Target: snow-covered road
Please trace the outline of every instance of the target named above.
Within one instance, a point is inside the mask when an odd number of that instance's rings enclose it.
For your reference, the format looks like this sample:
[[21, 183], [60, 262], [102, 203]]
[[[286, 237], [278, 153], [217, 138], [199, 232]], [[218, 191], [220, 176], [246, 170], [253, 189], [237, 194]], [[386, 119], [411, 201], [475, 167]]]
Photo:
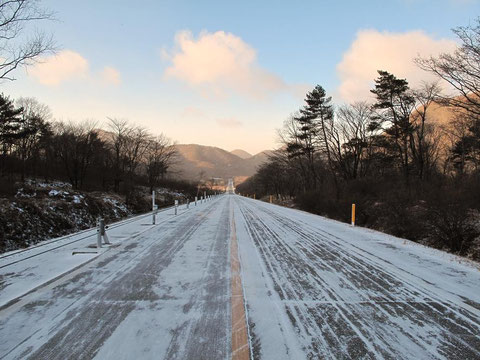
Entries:
[[[0, 311], [0, 358], [74, 359], [224, 359], [232, 357], [232, 347], [241, 346], [241, 336], [235, 337], [236, 326], [246, 318], [249, 350], [251, 357], [265, 359], [343, 358], [390, 359], [480, 359], [480, 271], [471, 264], [462, 264], [453, 256], [366, 229], [356, 228], [317, 216], [233, 195], [225, 195], [175, 216], [166, 214], [160, 225], [133, 231], [133, 226], [125, 227], [136, 236], [127, 238], [72, 271], [5, 306]], [[19, 269], [3, 275], [10, 283]], [[237, 247], [241, 266], [236, 265]]]

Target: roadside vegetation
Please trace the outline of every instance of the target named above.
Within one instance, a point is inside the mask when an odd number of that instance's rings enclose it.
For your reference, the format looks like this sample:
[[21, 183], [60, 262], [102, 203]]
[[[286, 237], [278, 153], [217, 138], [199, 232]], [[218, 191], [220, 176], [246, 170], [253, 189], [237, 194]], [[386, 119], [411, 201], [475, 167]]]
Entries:
[[151, 194], [154, 189], [157, 193], [156, 202], [159, 207], [172, 205], [175, 200], [185, 201], [203, 195], [203, 191], [212, 192], [205, 183], [201, 185], [181, 180], [181, 175], [170, 170], [177, 160], [174, 142], [164, 135], [153, 135], [144, 128], [133, 125], [126, 120], [109, 119], [104, 130], [91, 121], [80, 123], [68, 123], [52, 120], [48, 106], [41, 104], [34, 98], [21, 98], [14, 101], [0, 93], [0, 210], [2, 214], [0, 221], [0, 252], [30, 245], [45, 239], [66, 234], [94, 226], [97, 217], [102, 216], [109, 222], [131, 215], [151, 210]]
[[379, 70], [372, 92], [376, 100], [372, 103], [364, 102], [335, 106], [319, 84], [306, 95], [304, 106], [286, 120], [278, 135], [282, 145], [258, 170], [257, 174], [236, 188], [238, 193], [268, 199], [271, 194], [279, 202], [293, 201], [298, 208], [350, 223], [351, 204], [356, 203], [358, 225], [373, 228], [480, 261], [480, 17], [474, 25], [453, 29], [461, 43], [453, 54], [443, 54], [436, 58], [416, 59], [417, 65], [438, 77], [439, 83], [425, 83], [420, 88], [412, 89], [406, 79], [401, 79], [387, 71]]
[[[158, 192], [157, 203], [160, 207], [172, 204], [175, 199], [184, 200], [209, 190], [206, 185], [199, 186], [179, 179], [180, 175], [172, 172], [172, 166], [176, 161], [176, 152], [173, 141], [163, 134], [157, 135], [124, 119], [109, 118], [103, 128], [96, 122], [88, 120], [78, 123], [53, 120], [49, 107], [30, 97], [12, 98], [0, 92], [0, 214], [0, 252], [30, 245], [42, 240], [94, 226], [97, 216], [102, 216], [108, 221], [118, 220], [126, 216], [151, 210], [151, 194], [154, 189]], [[37, 30], [34, 36], [28, 36], [28, 29], [54, 19], [53, 13], [43, 8], [40, 1], [32, 0], [13, 0], [0, 3], [0, 83], [15, 80], [14, 75], [17, 70], [35, 64], [43, 55], [55, 53], [56, 49], [52, 36]]]

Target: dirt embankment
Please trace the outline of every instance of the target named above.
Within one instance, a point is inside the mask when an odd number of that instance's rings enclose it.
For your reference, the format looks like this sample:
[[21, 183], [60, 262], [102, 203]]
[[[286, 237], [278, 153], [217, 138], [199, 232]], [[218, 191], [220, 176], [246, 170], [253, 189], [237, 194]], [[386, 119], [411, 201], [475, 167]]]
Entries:
[[48, 183], [39, 183], [30, 182], [18, 186], [15, 196], [6, 198], [0, 198], [0, 211], [2, 215], [0, 219], [0, 252], [26, 247], [46, 239], [60, 236], [94, 226], [98, 216], [102, 216], [109, 222], [121, 219], [132, 214], [131, 210], [126, 206], [122, 198], [118, 195], [99, 192], [84, 192], [73, 190], [70, 185], [60, 182]]
[[[23, 184], [16, 184], [13, 195], [0, 197], [0, 249], [0, 253], [30, 246], [45, 240], [76, 232], [84, 229], [94, 227], [99, 216], [104, 217], [107, 223], [117, 221], [134, 214], [148, 212], [151, 208], [151, 196], [147, 188], [140, 188], [130, 198], [129, 205], [125, 201], [125, 197], [114, 193], [100, 192], [89, 192], [74, 190], [69, 183], [53, 182], [48, 183], [30, 180]], [[171, 205], [176, 198], [181, 201], [187, 197], [182, 193], [163, 188], [157, 190], [157, 205], [161, 207]]]

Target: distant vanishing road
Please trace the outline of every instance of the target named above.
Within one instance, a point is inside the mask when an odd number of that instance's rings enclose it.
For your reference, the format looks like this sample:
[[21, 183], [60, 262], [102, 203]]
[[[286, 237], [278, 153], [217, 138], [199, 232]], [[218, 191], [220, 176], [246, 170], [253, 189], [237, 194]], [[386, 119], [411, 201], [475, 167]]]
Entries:
[[[0, 359], [11, 359], [275, 359], [480, 359], [480, 270], [471, 264], [461, 264], [453, 256], [373, 231], [353, 227], [317, 216], [233, 195], [222, 195], [206, 203], [193, 206], [177, 215], [170, 214], [154, 226], [148, 224], [149, 218], [135, 225], [141, 230], [69, 272], [29, 292], [0, 308]], [[0, 274], [0, 291], [7, 291], [18, 278], [25, 282], [44, 266], [42, 262], [69, 261], [70, 250], [54, 258], [33, 257]]]

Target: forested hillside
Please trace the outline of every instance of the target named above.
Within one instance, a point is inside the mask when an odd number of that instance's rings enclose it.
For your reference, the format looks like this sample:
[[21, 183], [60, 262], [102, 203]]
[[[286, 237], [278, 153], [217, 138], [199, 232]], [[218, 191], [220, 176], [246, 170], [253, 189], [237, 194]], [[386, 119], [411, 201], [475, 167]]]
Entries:
[[131, 124], [124, 120], [110, 119], [105, 129], [100, 129], [95, 122], [69, 123], [52, 120], [48, 106], [41, 104], [34, 98], [20, 98], [15, 101], [1, 93], [0, 98], [0, 209], [2, 216], [0, 223], [0, 252], [30, 245], [39, 241], [94, 226], [98, 215], [110, 222], [132, 214], [149, 211], [151, 207], [151, 193], [154, 189], [161, 192], [156, 201], [159, 206], [171, 205], [175, 199], [184, 200], [210, 190], [202, 184], [185, 181], [169, 176], [170, 169], [178, 160], [173, 142], [164, 135], [154, 136], [144, 128]]

